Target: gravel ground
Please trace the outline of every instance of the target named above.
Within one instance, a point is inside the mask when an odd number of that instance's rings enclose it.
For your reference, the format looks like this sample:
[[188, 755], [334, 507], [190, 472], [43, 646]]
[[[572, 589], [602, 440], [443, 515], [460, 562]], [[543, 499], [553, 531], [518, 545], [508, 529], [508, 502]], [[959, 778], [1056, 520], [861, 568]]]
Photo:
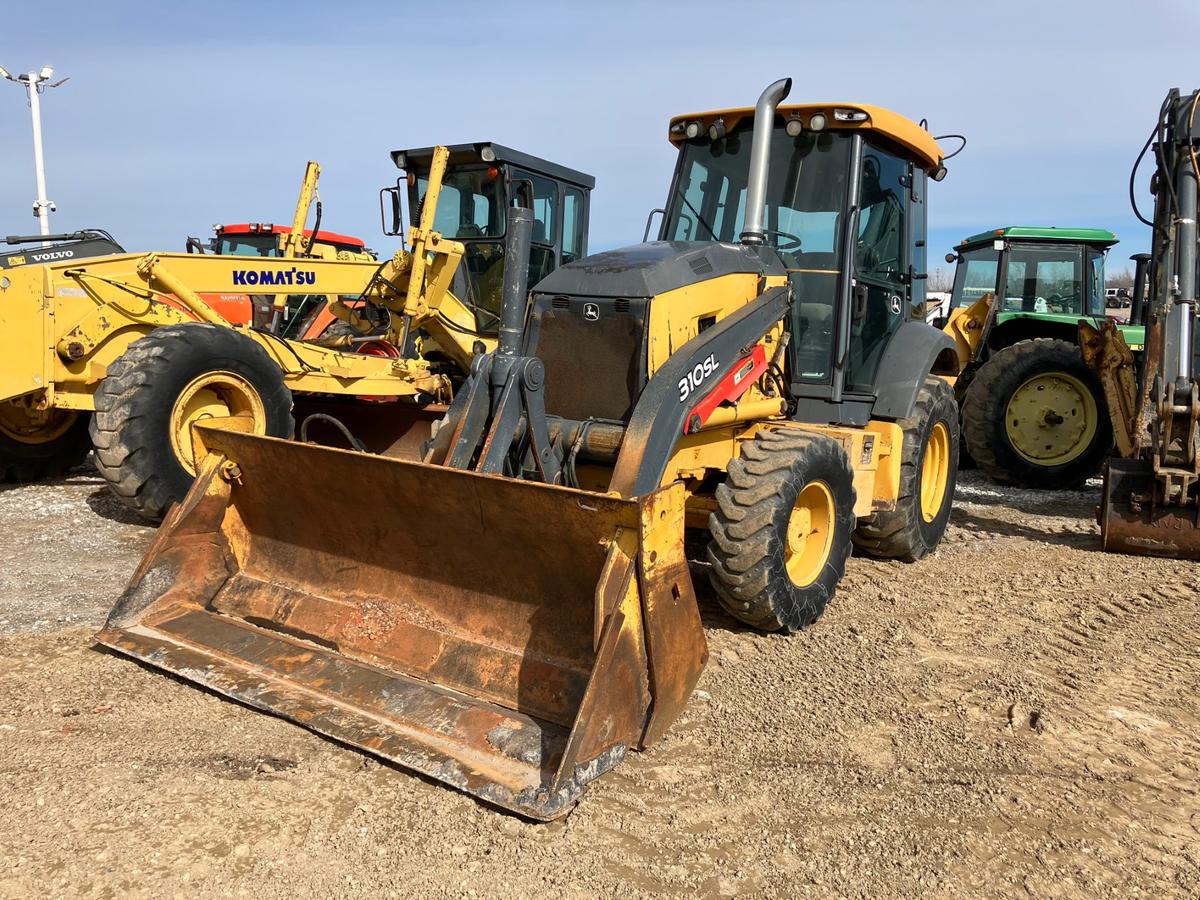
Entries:
[[916, 566], [854, 559], [833, 606], [814, 628], [790, 638], [740, 629], [702, 589], [701, 599], [712, 659], [685, 714], [663, 742], [594, 783], [570, 818], [544, 826], [526, 823], [289, 725], [96, 649], [90, 636], [154, 534], [110, 500], [93, 471], [83, 470], [63, 481], [0, 491], [0, 537], [8, 546], [0, 579], [0, 815], [0, 896], [309, 896], [882, 895], [1195, 896], [1200, 893], [1200, 569], [1190, 563], [1103, 555], [1091, 517], [1099, 491], [1034, 493], [995, 488], [973, 472], [964, 472], [948, 537], [934, 556]]

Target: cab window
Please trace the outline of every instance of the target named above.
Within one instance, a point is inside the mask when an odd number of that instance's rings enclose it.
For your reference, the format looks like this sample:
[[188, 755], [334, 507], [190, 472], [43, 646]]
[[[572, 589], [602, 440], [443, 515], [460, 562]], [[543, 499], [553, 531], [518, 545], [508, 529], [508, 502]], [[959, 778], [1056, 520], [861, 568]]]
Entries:
[[1003, 311], [1084, 315], [1084, 278], [1082, 252], [1078, 246], [1063, 246], [1024, 244], [1011, 244], [1009, 248], [1003, 307]]
[[563, 203], [563, 228], [562, 263], [567, 264], [584, 256], [584, 222], [585, 218], [584, 197], [582, 192], [571, 187], [564, 190]]
[[1096, 316], [1104, 316], [1106, 312], [1106, 292], [1104, 288], [1104, 254], [1098, 251], [1088, 249], [1088, 259], [1089, 289], [1088, 293], [1089, 301], [1089, 314]]

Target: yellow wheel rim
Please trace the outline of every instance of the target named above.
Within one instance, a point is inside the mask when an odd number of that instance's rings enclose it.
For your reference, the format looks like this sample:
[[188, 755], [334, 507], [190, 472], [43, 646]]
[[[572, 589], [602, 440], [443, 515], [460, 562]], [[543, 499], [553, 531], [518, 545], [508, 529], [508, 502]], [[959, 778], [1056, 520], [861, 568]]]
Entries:
[[926, 522], [932, 522], [941, 510], [946, 491], [950, 467], [950, 435], [945, 423], [937, 422], [932, 429], [924, 452], [921, 471], [920, 496], [922, 518]]
[[1022, 383], [1012, 395], [1006, 407], [1005, 425], [1008, 442], [1022, 458], [1036, 465], [1057, 466], [1071, 462], [1084, 453], [1095, 437], [1099, 418], [1097, 403], [1092, 393], [1085, 384], [1072, 375], [1062, 372], [1051, 372], [1033, 376]]
[[827, 561], [832, 543], [835, 512], [833, 494], [824, 482], [811, 482], [802, 489], [790, 514], [787, 527], [785, 554], [785, 566], [789, 579], [798, 587], [808, 586], [819, 577]]
[[37, 410], [18, 402], [0, 403], [0, 434], [20, 443], [35, 445], [48, 443], [62, 436], [74, 425], [78, 418], [78, 412], [57, 409]]
[[193, 438], [191, 425], [208, 419], [232, 417], [246, 417], [253, 421], [252, 432], [261, 435], [266, 433], [266, 411], [259, 394], [247, 380], [238, 374], [226, 371], [216, 371], [206, 373], [194, 379], [185, 387], [173, 405], [170, 423], [170, 438], [173, 452], [184, 469], [193, 476], [195, 472]]

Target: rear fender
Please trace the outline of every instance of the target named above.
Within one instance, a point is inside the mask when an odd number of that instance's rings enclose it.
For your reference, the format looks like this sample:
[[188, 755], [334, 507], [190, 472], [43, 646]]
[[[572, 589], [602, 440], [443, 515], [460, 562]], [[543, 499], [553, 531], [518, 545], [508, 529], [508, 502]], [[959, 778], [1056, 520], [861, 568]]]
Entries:
[[948, 334], [920, 322], [909, 321], [902, 324], [890, 341], [880, 362], [876, 378], [876, 398], [871, 417], [894, 421], [906, 418], [911, 415], [924, 380], [931, 374], [951, 377], [959, 375], [959, 356], [955, 341]]

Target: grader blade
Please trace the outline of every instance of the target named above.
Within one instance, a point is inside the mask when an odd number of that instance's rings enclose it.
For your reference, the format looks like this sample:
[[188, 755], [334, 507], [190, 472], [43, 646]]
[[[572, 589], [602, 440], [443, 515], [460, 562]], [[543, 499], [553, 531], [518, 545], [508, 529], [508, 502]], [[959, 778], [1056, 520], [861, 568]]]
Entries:
[[99, 643], [257, 708], [270, 712], [533, 819], [548, 820], [568, 813], [587, 783], [661, 735], [682, 709], [706, 660], [705, 643], [682, 545], [683, 493], [677, 486], [634, 500], [205, 427], [202, 440], [209, 453], [193, 488], [171, 515], [98, 636]]

